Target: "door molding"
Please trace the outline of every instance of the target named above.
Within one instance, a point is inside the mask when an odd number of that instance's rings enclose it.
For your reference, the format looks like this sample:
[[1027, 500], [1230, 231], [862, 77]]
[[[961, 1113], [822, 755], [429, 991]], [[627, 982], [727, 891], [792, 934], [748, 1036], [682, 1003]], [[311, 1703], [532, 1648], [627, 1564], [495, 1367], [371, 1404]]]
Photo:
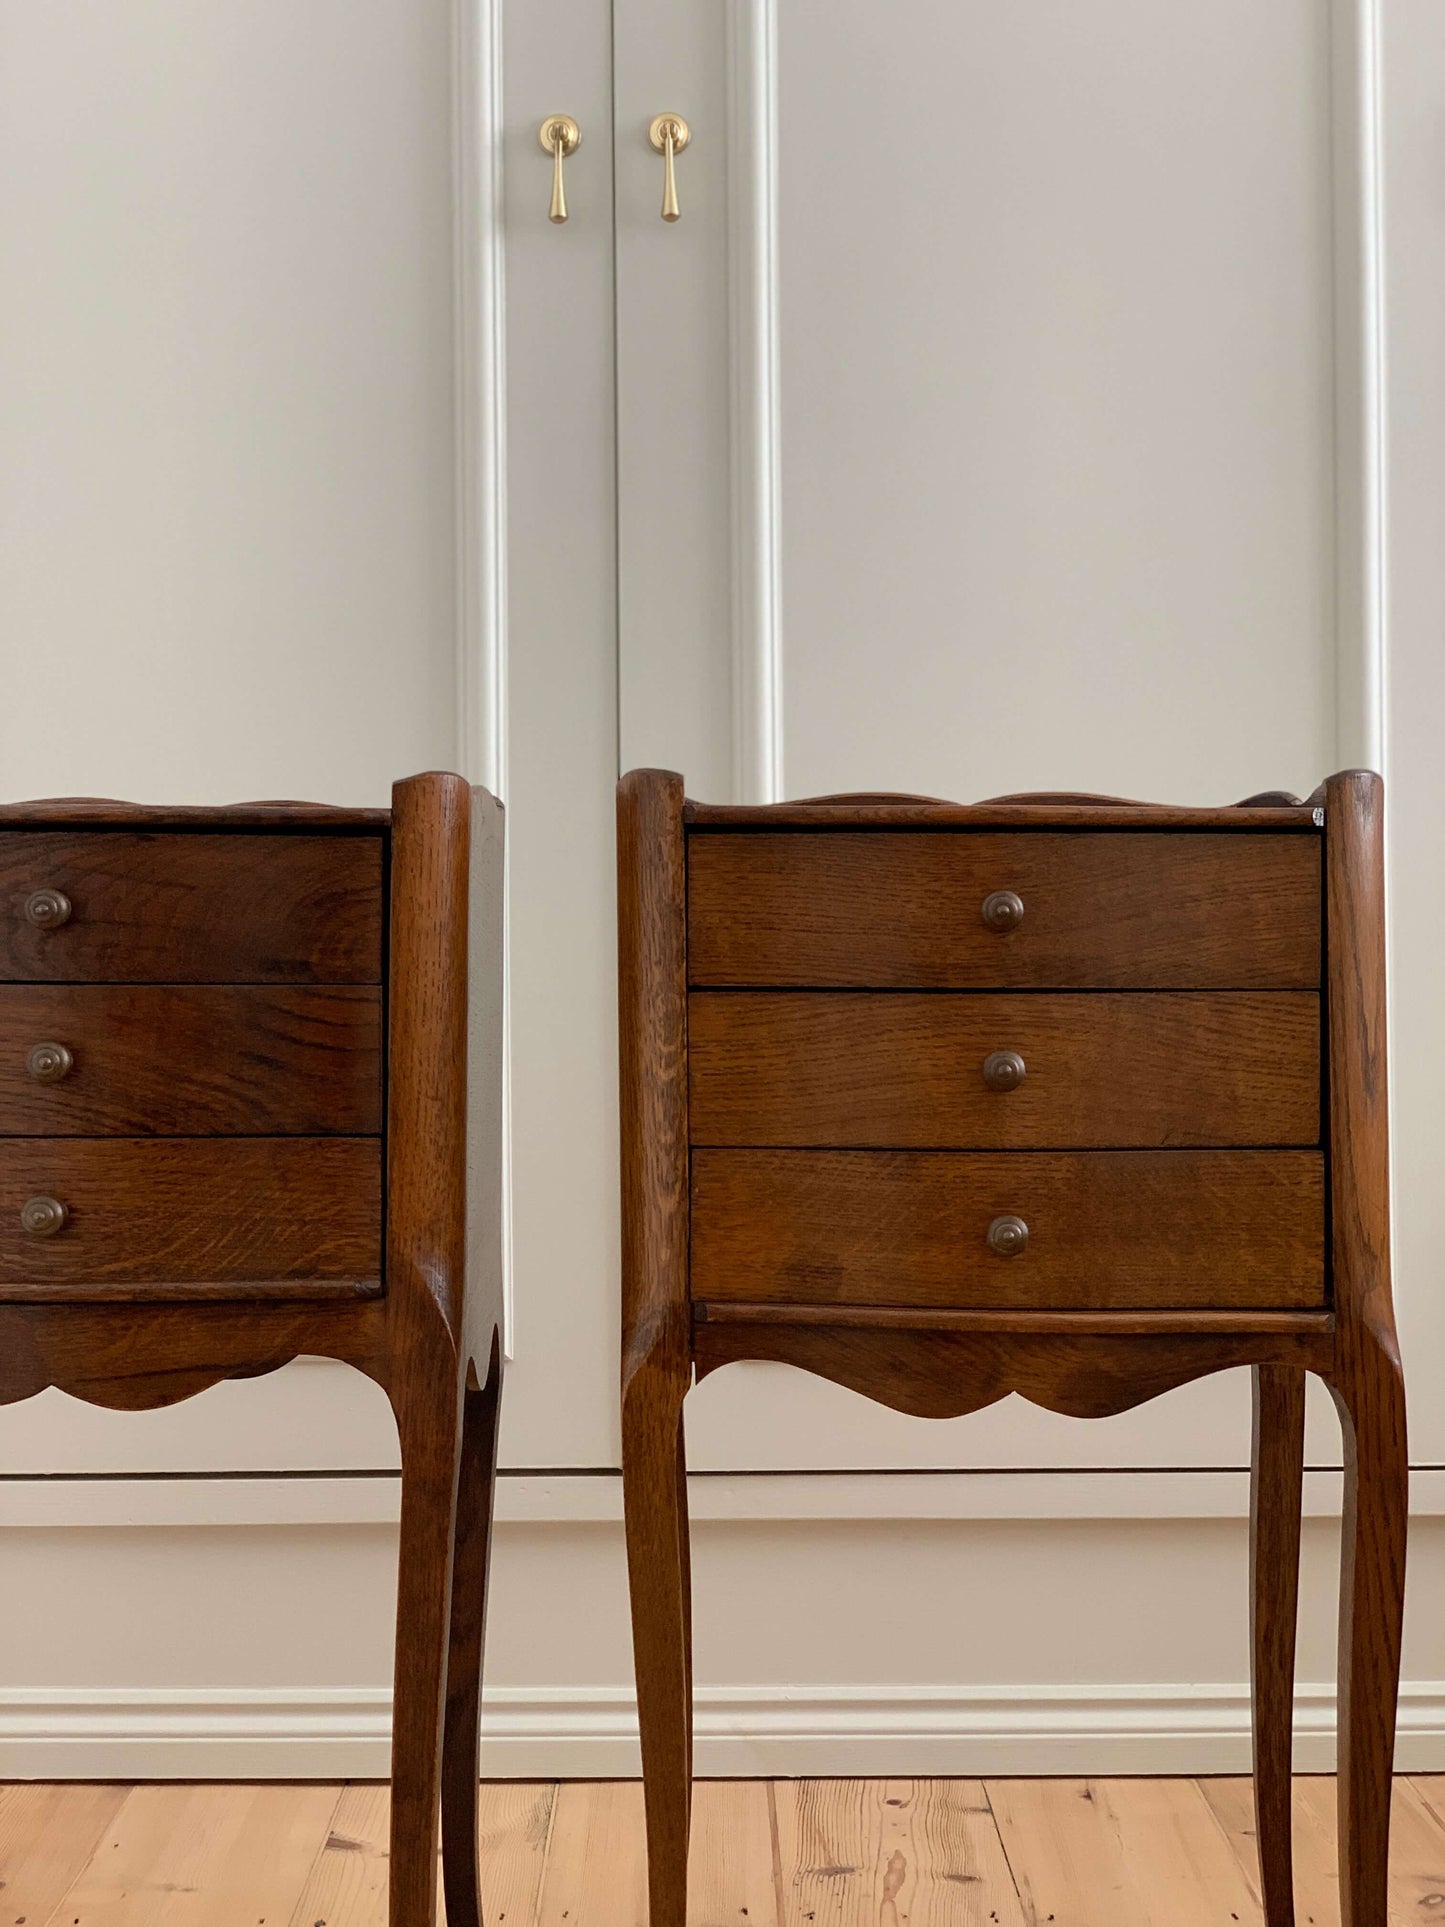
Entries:
[[1333, 205], [1335, 366], [1336, 734], [1338, 765], [1371, 767], [1384, 773], [1387, 653], [1383, 202], [1382, 198], [1380, 0], [1334, 0], [1331, 9], [1333, 88]]
[[737, 0], [728, 8], [728, 270], [730, 293], [730, 419], [732, 478], [733, 787], [737, 803], [768, 803], [784, 798], [783, 725], [778, 181], [777, 0]]
[[[500, 159], [503, 127], [502, 0], [453, 0], [453, 146], [456, 646], [456, 768], [505, 802], [508, 790], [506, 358], [503, 183]], [[510, 945], [503, 943], [502, 1248], [504, 1354], [510, 1361], [515, 1328], [512, 1263]], [[504, 865], [503, 912], [505, 920], [511, 865]]]
[[457, 757], [460, 770], [504, 800], [507, 786], [506, 462], [504, 229], [500, 156], [503, 121], [501, 0], [454, 0], [453, 13], [457, 624], [456, 665]]

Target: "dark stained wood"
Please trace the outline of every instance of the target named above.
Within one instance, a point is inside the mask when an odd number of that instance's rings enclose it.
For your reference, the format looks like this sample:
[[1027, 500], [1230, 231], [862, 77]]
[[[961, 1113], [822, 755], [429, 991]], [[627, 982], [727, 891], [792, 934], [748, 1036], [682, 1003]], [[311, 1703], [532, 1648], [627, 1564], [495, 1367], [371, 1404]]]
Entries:
[[[1008, 1153], [698, 1150], [692, 1168], [692, 1291], [698, 1299], [862, 1305], [1017, 1308], [1301, 1308], [1324, 1303], [1324, 1177], [1322, 1156], [1311, 1151]], [[1016, 1256], [999, 1256], [986, 1242], [991, 1221], [1013, 1214], [1029, 1225], [1028, 1243]]]
[[503, 1187], [503, 1133], [504, 815], [501, 803], [484, 791], [473, 788], [470, 800], [466, 930], [467, 1034], [463, 1098], [465, 1110], [465, 1287], [460, 1320], [463, 1389], [441, 1766], [442, 1857], [448, 1927], [483, 1927], [478, 1806], [481, 1692], [504, 1363], [503, 1328], [505, 1287], [501, 1230]]
[[691, 1684], [688, 1534], [681, 1409], [689, 1378], [687, 1089], [686, 1085], [685, 862], [682, 780], [664, 772], [639, 771], [623, 778], [618, 793], [619, 973], [623, 1345], [622, 1352], [623, 1491], [645, 1793], [651, 1927], [685, 1927], [691, 1791]]
[[[389, 1916], [392, 1927], [434, 1927], [443, 1706], [449, 1704], [444, 1872], [454, 1927], [480, 1927], [475, 1830], [476, 1733], [497, 1401], [500, 1395], [500, 807], [455, 777], [433, 774], [397, 785], [389, 814], [270, 804], [201, 812], [61, 802], [8, 809], [6, 824], [67, 823], [66, 834], [13, 827], [0, 837], [0, 975], [76, 988], [0, 992], [0, 1060], [14, 1049], [5, 1009], [65, 1016], [74, 1077], [44, 1091], [97, 1103], [96, 1130], [113, 1132], [132, 1108], [226, 1126], [226, 1137], [18, 1137], [0, 1143], [0, 1190], [39, 1175], [75, 1180], [72, 1218], [55, 1238], [26, 1245], [62, 1282], [28, 1304], [0, 1283], [0, 1403], [56, 1386], [96, 1404], [133, 1411], [171, 1404], [223, 1380], [275, 1369], [302, 1353], [344, 1359], [386, 1388], [397, 1416], [403, 1460]], [[376, 1107], [379, 992], [375, 989], [177, 992], [175, 984], [379, 984], [386, 920], [390, 919], [385, 1138], [240, 1135], [267, 1118], [340, 1117], [340, 1105]], [[37, 967], [13, 914], [25, 867], [40, 852], [71, 863], [26, 886], [64, 888], [77, 910]], [[172, 1086], [147, 1083], [143, 1037], [155, 1011], [180, 1065]], [[65, 1295], [80, 1265], [106, 1277], [128, 1302], [92, 1302]], [[109, 1021], [104, 1049], [80, 1048], [72, 1025], [103, 1009]], [[366, 1298], [331, 1271], [353, 1247], [364, 1254]], [[258, 1283], [260, 1258], [298, 1267], [281, 1288]], [[0, 1276], [19, 1232], [0, 1196]], [[468, 1058], [488, 1091], [467, 1103]], [[381, 1241], [383, 1183], [387, 1203], [384, 1296]]]
[[365, 830], [386, 831], [392, 816], [387, 808], [356, 808], [286, 800], [258, 800], [218, 806], [147, 804], [100, 798], [56, 798], [0, 804], [0, 825], [37, 827], [68, 826], [190, 830], [211, 828], [322, 829], [329, 831]]
[[86, 1402], [111, 1409], [137, 1411], [168, 1407], [228, 1379], [277, 1370], [301, 1354], [343, 1359], [384, 1387], [389, 1375], [386, 1301], [381, 1297], [316, 1300], [287, 1295], [259, 1305], [254, 1301], [55, 1302], [23, 1304], [0, 1302], [0, 1404], [17, 1403], [53, 1385]]
[[687, 803], [686, 820], [690, 828], [712, 831], [832, 830], [864, 827], [886, 829], [978, 829], [1239, 830], [1310, 831], [1317, 827], [1311, 804], [1202, 807], [1158, 805], [1061, 793], [1064, 800], [1053, 801], [1047, 793], [1030, 797], [1003, 797], [968, 805], [910, 796], [885, 797], [864, 793], [856, 797], [806, 799], [763, 806]]
[[389, 1011], [387, 1270], [395, 1369], [390, 1389], [401, 1443], [403, 1486], [400, 1531], [389, 1865], [392, 1927], [435, 1927], [437, 1834], [467, 1360], [464, 1354], [468, 908], [471, 815], [469, 790], [459, 777], [433, 777], [402, 783], [394, 789]]
[[[796, 834], [693, 834], [688, 853], [688, 971], [694, 986], [887, 988], [1154, 989], [1314, 989], [1320, 979], [1320, 850], [1317, 836], [1054, 834], [902, 834], [841, 832], [819, 837]], [[1016, 928], [1001, 932], [985, 925], [980, 908], [990, 893], [1008, 891], [1022, 898], [1025, 913]]]
[[1014, 1392], [1047, 1409], [1074, 1417], [1102, 1417], [1128, 1410], [1175, 1387], [1214, 1372], [1264, 1362], [1317, 1371], [1327, 1367], [1335, 1343], [1329, 1331], [1139, 1334], [888, 1330], [791, 1323], [746, 1328], [709, 1322], [696, 1328], [695, 1361], [698, 1378], [735, 1360], [764, 1359], [805, 1369], [912, 1416], [948, 1418], [981, 1409]]
[[622, 1393], [644, 1364], [684, 1374], [687, 1343], [688, 1187], [685, 929], [686, 860], [681, 820], [682, 780], [658, 772], [640, 771], [622, 779], [618, 792], [620, 1036], [620, 1074], [623, 1316], [632, 1344], [622, 1358]]
[[1250, 1548], [1254, 1790], [1257, 1836], [1266, 1927], [1294, 1927], [1292, 1836], [1292, 1733], [1304, 1453], [1305, 1375], [1276, 1365], [1256, 1365], [1253, 1372], [1253, 1423]]
[[989, 1308], [918, 1308], [872, 1305], [837, 1305], [695, 1300], [694, 1324], [823, 1326], [834, 1329], [977, 1332], [1121, 1336], [1291, 1333], [1317, 1336], [1334, 1332], [1335, 1319], [1329, 1310], [1280, 1311], [1262, 1310], [1207, 1311], [1143, 1310], [1050, 1311]]
[[[0, 985], [0, 1135], [362, 1135], [379, 1133], [382, 1123], [382, 1016], [380, 988], [359, 986]], [[73, 1067], [57, 1082], [38, 1082], [26, 1066], [33, 1045], [56, 1042], [70, 1050]]]
[[494, 1341], [484, 1383], [478, 1384], [475, 1365], [464, 1395], [444, 1719], [441, 1794], [445, 1915], [449, 1927], [482, 1927], [479, 1815], [481, 1678], [487, 1611], [498, 1445], [502, 1362], [499, 1330]]
[[1339, 1793], [1342, 1927], [1376, 1927], [1386, 1919], [1390, 1793], [1401, 1648], [1408, 1507], [1408, 1460], [1404, 1387], [1391, 1295], [1382, 784], [1371, 772], [1351, 772], [1331, 778], [1326, 788], [1330, 1132], [1332, 1163], [1333, 1266], [1339, 1315], [1336, 1355], [1330, 1379], [1344, 1434], [1345, 1472], [1339, 1653]]
[[[286, 1291], [381, 1289], [381, 1154], [377, 1139], [248, 1138], [244, 1139], [11, 1139], [0, 1141], [0, 1301], [28, 1300], [271, 1295]], [[53, 1237], [29, 1236], [21, 1226], [20, 1209], [34, 1195], [52, 1196], [67, 1207], [69, 1220]]]
[[[916, 1416], [953, 1417], [1015, 1393], [1058, 1413], [1104, 1417], [1219, 1369], [1256, 1367], [1255, 1624], [1262, 1842], [1269, 1927], [1290, 1927], [1287, 1842], [1289, 1682], [1299, 1504], [1298, 1390], [1305, 1371], [1331, 1383], [1346, 1431], [1346, 1514], [1341, 1616], [1342, 1927], [1384, 1927], [1389, 1768], [1398, 1673], [1406, 1476], [1403, 1396], [1389, 1291], [1379, 779], [1337, 776], [1304, 803], [1267, 791], [1230, 810], [1177, 810], [1061, 794], [964, 806], [863, 794], [755, 809], [685, 803], [680, 777], [643, 771], [621, 786], [619, 876], [623, 904], [624, 1238], [652, 1232], [625, 1260], [623, 1453], [649, 1832], [652, 1927], [684, 1927], [689, 1756], [686, 1516], [678, 1449], [686, 1377], [754, 1358], [789, 1363]], [[1320, 1088], [1328, 1088], [1328, 1156], [1280, 1136], [1275, 1149], [1046, 1149], [1047, 1134], [1109, 1125], [1211, 1134], [1317, 1132]], [[1175, 1003], [1223, 1010], [1248, 1011], [1239, 1085], [1186, 1026], [1161, 1043]], [[1018, 1090], [957, 1093], [957, 1059], [983, 1044], [1033, 1057]], [[990, 1214], [1028, 1217], [1030, 1240], [1017, 1257], [979, 1256]], [[677, 1264], [678, 1173], [691, 1112], [691, 1277]], [[988, 931], [978, 913], [989, 890], [1018, 891], [1026, 911], [1014, 929]], [[1040, 1025], [1031, 1042], [979, 1036], [973, 1006]], [[1001, 1149], [878, 1149], [935, 1130]], [[683, 966], [676, 913], [684, 836], [690, 896]], [[1314, 1001], [1325, 933], [1328, 1027], [1321, 1038]], [[1018, 1194], [1048, 1172], [1043, 1216]], [[1115, 1002], [1133, 1031], [1101, 1044]], [[1020, 1288], [1052, 1265], [1063, 1285]], [[1012, 1118], [1000, 1140], [981, 1138], [993, 1116]], [[1270, 1048], [1269, 1009], [1287, 1015]], [[990, 997], [910, 997], [953, 989]]]
[[[693, 1145], [1010, 1149], [1317, 1144], [1320, 1136], [1321, 1009], [1315, 993], [922, 994], [834, 992], [693, 992], [688, 1007], [689, 1125]], [[984, 1060], [999, 1050], [1013, 1050], [1025, 1061], [1025, 1078], [1014, 1089], [989, 1089]]]
[[[380, 835], [131, 833], [126, 831], [10, 830], [0, 834], [0, 980], [15, 982], [312, 983], [381, 981], [382, 843]], [[27, 921], [24, 907], [31, 894], [44, 889], [63, 891], [73, 907], [68, 922], [47, 931]]]

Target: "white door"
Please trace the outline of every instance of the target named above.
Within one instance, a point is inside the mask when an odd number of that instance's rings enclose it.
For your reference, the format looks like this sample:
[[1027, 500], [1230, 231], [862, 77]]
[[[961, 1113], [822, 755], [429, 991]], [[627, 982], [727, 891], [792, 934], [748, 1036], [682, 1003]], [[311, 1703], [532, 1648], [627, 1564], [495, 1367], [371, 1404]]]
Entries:
[[[1082, 789], [1170, 802], [1226, 803], [1269, 787], [1306, 793], [1333, 768], [1385, 757], [1380, 21], [1371, 0], [1224, 0], [1160, 7], [1155, 0], [899, 0], [883, 9], [869, 0], [619, 0], [615, 9], [621, 762], [678, 767], [702, 799], [891, 788], [967, 800], [1024, 789]], [[1081, 1426], [1012, 1402], [950, 1425], [909, 1420], [776, 1366], [723, 1372], [690, 1402], [692, 1463], [723, 1467], [1232, 1465], [1248, 1453], [1247, 1392], [1240, 1374], [1191, 1387], [1117, 1420]], [[693, 137], [677, 167], [682, 220], [664, 225], [648, 123], [662, 109], [685, 116]], [[1429, 45], [1417, 8], [1397, 21], [1401, 53]]]

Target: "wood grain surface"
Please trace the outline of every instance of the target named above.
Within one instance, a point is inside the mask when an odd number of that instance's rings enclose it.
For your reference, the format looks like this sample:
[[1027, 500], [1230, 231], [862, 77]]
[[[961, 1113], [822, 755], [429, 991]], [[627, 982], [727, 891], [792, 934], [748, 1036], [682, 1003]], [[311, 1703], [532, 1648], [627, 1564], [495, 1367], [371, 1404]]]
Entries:
[[[377, 1138], [241, 1138], [233, 1139], [13, 1139], [0, 1142], [0, 1301], [143, 1299], [167, 1294], [241, 1296], [328, 1287], [343, 1291], [377, 1291], [381, 1283], [381, 1148]], [[66, 1206], [70, 1217], [53, 1237], [29, 1236], [21, 1226], [20, 1209], [32, 1195], [49, 1195]]]
[[694, 1355], [698, 1380], [733, 1361], [768, 1360], [814, 1373], [900, 1412], [927, 1418], [950, 1418], [981, 1409], [1011, 1394], [1068, 1417], [1097, 1418], [1124, 1412], [1178, 1386], [1222, 1370], [1265, 1363], [1315, 1372], [1329, 1367], [1335, 1336], [1328, 1324], [1277, 1329], [1264, 1319], [1246, 1329], [1218, 1328], [1201, 1317], [1195, 1330], [1058, 1329], [1059, 1314], [1047, 1314], [1037, 1325], [913, 1328], [910, 1318], [860, 1325], [841, 1312], [832, 1318], [826, 1308], [781, 1307], [776, 1321], [735, 1324], [710, 1317], [696, 1327]]
[[[1302, 1307], [1324, 1303], [1324, 1175], [1322, 1154], [1309, 1151], [1002, 1153], [732, 1150], [703, 1149], [692, 1156], [692, 1285], [694, 1299], [1007, 1308]], [[1028, 1224], [1028, 1245], [1014, 1257], [998, 1256], [985, 1241], [991, 1221], [1014, 1213]]]
[[691, 1377], [688, 1290], [688, 1182], [685, 921], [686, 859], [681, 778], [666, 772], [636, 770], [618, 785], [619, 1087], [621, 1139], [622, 1471], [630, 1599], [647, 1822], [650, 1927], [684, 1927], [692, 1782], [692, 1680], [689, 1530], [681, 1406]]
[[[1249, 1784], [1244, 1778], [1092, 1779], [1066, 1778], [730, 1781], [699, 1784], [688, 1917], [704, 1927], [1210, 1927], [1281, 1927], [1262, 1907]], [[257, 1787], [158, 1785], [0, 1787], [0, 1868], [6, 1915], [37, 1927], [234, 1927], [387, 1927], [387, 1790], [383, 1785]], [[635, 1783], [486, 1783], [481, 1789], [483, 1919], [500, 1927], [635, 1927], [646, 1918], [640, 1790]], [[1441, 1782], [1421, 1775], [1394, 1780], [1394, 1848], [1380, 1927], [1436, 1917], [1445, 1852]], [[1332, 1779], [1311, 1775], [1293, 1782], [1299, 1927], [1341, 1927]]]
[[[1320, 840], [1312, 835], [1208, 834], [839, 833], [692, 834], [688, 842], [688, 969], [693, 985], [888, 988], [1316, 988], [1320, 979]], [[985, 925], [980, 906], [993, 892], [1015, 892], [1025, 905], [1020, 923], [1003, 933]]]
[[1305, 1430], [1305, 1375], [1272, 1366], [1256, 1366], [1252, 1373], [1253, 1431], [1251, 1458], [1250, 1562], [1251, 1578], [1251, 1667], [1255, 1812], [1261, 1886], [1269, 1927], [1293, 1927], [1292, 1748]]
[[758, 805], [687, 802], [686, 819], [689, 827], [712, 833], [738, 829], [753, 832], [790, 828], [830, 832], [863, 826], [882, 829], [969, 830], [1004, 828], [1029, 831], [1098, 828], [1129, 833], [1141, 830], [1268, 830], [1309, 834], [1320, 826], [1314, 802], [1284, 801], [1284, 792], [1266, 792], [1261, 800], [1221, 806], [1179, 806], [1068, 792], [1042, 792], [999, 797], [968, 804], [927, 797], [863, 792]]
[[339, 806], [299, 800], [278, 799], [248, 800], [229, 805], [145, 804], [120, 799], [69, 797], [0, 803], [0, 826], [45, 828], [70, 826], [178, 830], [257, 828], [290, 831], [298, 828], [334, 830], [387, 830], [392, 816], [389, 808]]
[[[1007, 1149], [1317, 1144], [1320, 1138], [1321, 1010], [1317, 994], [1280, 992], [1011, 994], [701, 991], [688, 1004], [689, 1126], [693, 1145]], [[1013, 1051], [1024, 1061], [1024, 1080], [1011, 1090], [988, 1087], [984, 1060], [997, 1051]]]
[[1391, 1290], [1383, 785], [1374, 773], [1354, 770], [1329, 779], [1327, 877], [1330, 1121], [1333, 1266], [1339, 1310], [1337, 1349], [1331, 1384], [1345, 1440], [1339, 1650], [1339, 1817], [1341, 1900], [1343, 1927], [1375, 1927], [1385, 1913], [1397, 1694], [1401, 1654], [1409, 1500], [1405, 1391]]
[[[377, 983], [381, 980], [383, 841], [381, 835], [356, 835], [33, 830], [0, 832], [0, 980], [16, 982]], [[44, 888], [61, 891], [71, 902], [70, 919], [54, 930], [37, 928], [24, 914], [28, 897]]]
[[[71, 1873], [46, 1910], [76, 1906], [75, 1920], [200, 1921], [199, 1892], [214, 1887], [218, 1919], [276, 1921], [376, 1904], [393, 1927], [432, 1927], [438, 1908], [437, 1826], [444, 1787], [443, 1856], [451, 1927], [480, 1927], [477, 1732], [500, 1388], [500, 1203], [501, 807], [458, 777], [434, 772], [396, 784], [391, 813], [329, 813], [314, 806], [256, 805], [233, 812], [148, 811], [127, 805], [59, 803], [6, 812], [6, 824], [67, 823], [0, 833], [0, 1090], [0, 1116], [24, 1131], [230, 1131], [230, 1136], [0, 1136], [0, 1401], [53, 1387], [120, 1411], [171, 1405], [220, 1381], [276, 1369], [302, 1353], [344, 1359], [386, 1387], [398, 1423], [402, 1466], [391, 1800], [381, 1806], [386, 1841], [317, 1839], [336, 1797], [250, 1790], [229, 1812], [204, 1789], [160, 1824], [146, 1791], [122, 1803], [96, 1865]], [[25, 1085], [31, 1042], [64, 1043], [73, 1061], [58, 1081]], [[69, 1213], [53, 1237], [23, 1230], [20, 1208], [48, 1195]], [[69, 912], [48, 930], [26, 919], [29, 893], [63, 891]], [[386, 1136], [277, 1134], [381, 1129], [381, 1050], [386, 1050]], [[311, 1892], [294, 1876], [299, 1832], [318, 1868]], [[476, 1081], [471, 1192], [468, 1188], [468, 1063]], [[364, 1830], [377, 1815], [361, 1802], [344, 1821]], [[107, 1870], [120, 1871], [120, 1893], [102, 1892]]]
[[[380, 988], [357, 986], [0, 985], [0, 1135], [370, 1135], [382, 1126], [382, 1009]], [[74, 1061], [66, 1074], [55, 1082], [39, 1082], [27, 1066], [32, 1047], [46, 1042], [64, 1045]]]
[[[651, 1010], [645, 1074], [670, 1095], [665, 1119], [633, 1111], [635, 1222], [667, 1223], [666, 1259], [641, 1268], [649, 1296], [624, 1305], [624, 1356], [654, 1357], [682, 1307], [674, 1244], [678, 1124], [690, 1131], [690, 1362], [698, 1378], [737, 1360], [785, 1362], [918, 1417], [952, 1418], [1014, 1393], [1059, 1414], [1102, 1418], [1220, 1369], [1257, 1367], [1255, 1622], [1264, 1894], [1227, 1821], [1195, 1793], [1184, 1816], [1139, 1789], [1013, 1802], [1013, 1817], [995, 1808], [1025, 1919], [1059, 1923], [1291, 1919], [1287, 1794], [1292, 1549], [1298, 1533], [1298, 1378], [1311, 1371], [1332, 1385], [1345, 1431], [1338, 1915], [1343, 1927], [1383, 1927], [1387, 1914], [1388, 1827], [1407, 1509], [1404, 1397], [1390, 1296], [1381, 784], [1365, 771], [1335, 776], [1305, 803], [1268, 791], [1231, 810], [1176, 810], [1066, 794], [958, 805], [864, 794], [753, 808], [684, 803], [681, 778], [653, 770], [624, 778], [623, 901], [650, 902], [672, 959], [678, 828], [686, 835], [688, 1010], [647, 1000], [643, 973], [623, 971], [623, 1029]], [[688, 1740], [686, 1511], [673, 1450], [681, 1398], [670, 1380], [624, 1430], [624, 1477], [647, 1528], [632, 1575], [639, 1672], [668, 1682], [641, 1710], [651, 1839], [651, 1927], [682, 1927], [686, 1889]], [[918, 1917], [906, 1870], [890, 1871], [874, 1902], [879, 1918]], [[1025, 1073], [980, 1089], [984, 1056], [1012, 1049]], [[1312, 1921], [1329, 1919], [1329, 1884], [1303, 1865]], [[1021, 1873], [1027, 1840], [1054, 1834], [1058, 1851]], [[1328, 937], [1328, 1033], [1316, 1003]], [[1017, 1214], [1012, 1257], [990, 1222]], [[1138, 1868], [1160, 1892], [1156, 1911], [1132, 1877]], [[688, 1063], [687, 1103], [676, 1102], [678, 1064]]]

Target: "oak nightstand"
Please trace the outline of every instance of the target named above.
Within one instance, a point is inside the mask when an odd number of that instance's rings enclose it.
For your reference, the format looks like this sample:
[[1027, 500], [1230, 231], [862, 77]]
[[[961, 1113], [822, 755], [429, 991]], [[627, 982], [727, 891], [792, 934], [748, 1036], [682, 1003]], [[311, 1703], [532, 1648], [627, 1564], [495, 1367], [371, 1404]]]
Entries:
[[305, 1353], [343, 1359], [383, 1385], [396, 1414], [403, 1462], [392, 1769], [390, 1919], [394, 1927], [434, 1927], [439, 1802], [449, 1927], [479, 1927], [477, 1819], [479, 1688], [501, 1368], [500, 1222], [502, 809], [454, 775], [428, 774], [397, 784], [390, 811], [352, 811], [289, 803], [171, 810], [92, 801], [45, 802], [0, 808], [0, 1401], [21, 1400], [51, 1385], [94, 1403], [128, 1410], [169, 1405], [225, 1379], [258, 1375]]
[[905, 797], [852, 796], [757, 808], [694, 805], [673, 773], [634, 771], [619, 789], [623, 1298], [623, 1468], [648, 1831], [652, 1927], [683, 1927], [691, 1773], [691, 1651], [683, 1403], [690, 1381], [737, 1359], [791, 1362], [913, 1415], [954, 1417], [1013, 1393], [1080, 1418], [1116, 1413], [1209, 1372], [1249, 1364], [1255, 1385], [1252, 1542], [1255, 1759], [1260, 1852], [1268, 1927], [1292, 1923], [1289, 1775], [1306, 1372], [1332, 1389], [1346, 1438], [1339, 1770], [1343, 1927], [1382, 1927], [1408, 1509], [1405, 1410], [1389, 1283], [1381, 784], [1367, 772], [1334, 776], [1307, 805], [1275, 794], [1222, 810], [1152, 807], [1070, 795], [1009, 798], [967, 807]]

